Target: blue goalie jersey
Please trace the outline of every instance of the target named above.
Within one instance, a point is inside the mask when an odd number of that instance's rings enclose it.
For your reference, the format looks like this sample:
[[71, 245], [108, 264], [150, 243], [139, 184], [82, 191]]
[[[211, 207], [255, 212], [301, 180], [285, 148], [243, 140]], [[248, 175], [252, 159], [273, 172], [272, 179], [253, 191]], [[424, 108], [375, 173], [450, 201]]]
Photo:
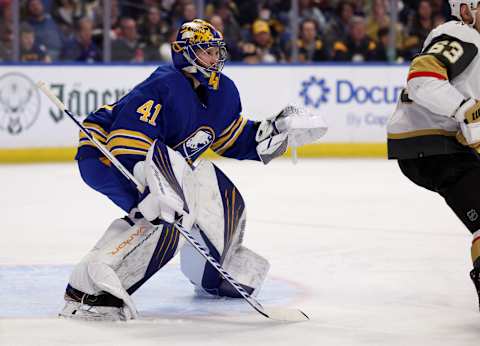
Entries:
[[[242, 108], [238, 91], [233, 81], [224, 75], [220, 78], [218, 90], [211, 90], [201, 86], [195, 92], [189, 79], [172, 65], [165, 65], [157, 68], [150, 76], [117, 102], [111, 105], [104, 106], [89, 115], [83, 123], [93, 136], [106, 146], [117, 159], [131, 171], [136, 162], [145, 159], [147, 152], [155, 138], [179, 152], [190, 164], [209, 148], [223, 156], [240, 159], [260, 160], [257, 154], [255, 136], [259, 123], [241, 117]], [[91, 157], [103, 158], [101, 153], [82, 132], [76, 159], [80, 160]]]

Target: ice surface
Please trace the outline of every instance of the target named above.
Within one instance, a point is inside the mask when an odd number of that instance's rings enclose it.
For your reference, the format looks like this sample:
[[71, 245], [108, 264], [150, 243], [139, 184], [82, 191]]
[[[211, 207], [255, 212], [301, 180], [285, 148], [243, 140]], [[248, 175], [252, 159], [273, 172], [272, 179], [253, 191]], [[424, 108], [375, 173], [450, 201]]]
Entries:
[[112, 219], [121, 216], [121, 212], [82, 183], [74, 164], [0, 166], [1, 215], [0, 242], [0, 345], [246, 345], [478, 345], [480, 341], [480, 314], [473, 286], [468, 277], [470, 267], [469, 250], [471, 237], [439, 196], [415, 186], [402, 176], [395, 163], [384, 160], [301, 160], [295, 167], [288, 161], [273, 162], [265, 167], [257, 163], [224, 160], [216, 162], [239, 188], [246, 200], [248, 216], [245, 244], [270, 259], [272, 270], [259, 299], [265, 306], [300, 308], [310, 315], [311, 321], [288, 324], [266, 320], [242, 301], [194, 298], [189, 282], [180, 273], [177, 260], [172, 261], [133, 296], [142, 316], [141, 320], [124, 323], [102, 323], [61, 320], [54, 316], [62, 304], [62, 294], [71, 266], [88, 251]]

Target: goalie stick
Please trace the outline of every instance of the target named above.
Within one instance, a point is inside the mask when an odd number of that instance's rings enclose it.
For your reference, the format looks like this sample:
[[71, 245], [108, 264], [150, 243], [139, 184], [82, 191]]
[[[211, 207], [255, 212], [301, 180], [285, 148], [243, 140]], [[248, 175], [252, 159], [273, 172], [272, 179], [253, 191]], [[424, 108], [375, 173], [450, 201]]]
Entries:
[[[254, 297], [250, 296], [240, 284], [227, 272], [223, 268], [214, 257], [211, 256], [207, 249], [201, 246], [192, 235], [189, 230], [185, 229], [177, 220], [174, 224], [175, 227], [184, 237], [218, 272], [226, 281], [230, 283], [235, 290], [243, 297], [245, 301], [259, 313], [268, 318], [279, 321], [290, 322], [297, 322], [309, 320], [309, 318], [305, 313], [298, 309], [270, 308], [263, 307]], [[143, 192], [145, 188], [113, 155], [110, 151], [106, 148], [94, 137], [88, 131], [53, 93], [43, 81], [39, 81], [37, 85], [40, 90], [62, 111], [67, 114], [87, 137], [112, 163], [121, 173], [137, 187], [138, 191]]]

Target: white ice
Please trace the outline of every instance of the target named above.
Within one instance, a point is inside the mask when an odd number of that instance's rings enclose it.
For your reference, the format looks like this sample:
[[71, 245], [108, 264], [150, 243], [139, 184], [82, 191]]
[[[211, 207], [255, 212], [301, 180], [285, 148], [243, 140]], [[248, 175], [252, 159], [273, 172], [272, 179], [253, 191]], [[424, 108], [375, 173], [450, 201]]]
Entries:
[[230, 345], [478, 345], [480, 341], [480, 316], [476, 294], [468, 276], [471, 265], [469, 256], [471, 236], [439, 196], [415, 186], [402, 176], [395, 162], [383, 160], [301, 160], [297, 166], [281, 160], [263, 168], [262, 164], [224, 160], [216, 162], [239, 188], [246, 200], [248, 216], [245, 244], [271, 260], [271, 273], [259, 298], [265, 306], [300, 308], [310, 315], [311, 321], [293, 324], [269, 321], [258, 314], [242, 301], [194, 299], [190, 285], [180, 273], [177, 260], [172, 261], [133, 296], [138, 305], [142, 319], [128, 323], [84, 322], [58, 319], [55, 315], [62, 304], [62, 294], [71, 266], [83, 256], [99, 237], [109, 222], [122, 214], [109, 201], [87, 188], [81, 180], [74, 164], [34, 165], [0, 165], [0, 226], [0, 345]]

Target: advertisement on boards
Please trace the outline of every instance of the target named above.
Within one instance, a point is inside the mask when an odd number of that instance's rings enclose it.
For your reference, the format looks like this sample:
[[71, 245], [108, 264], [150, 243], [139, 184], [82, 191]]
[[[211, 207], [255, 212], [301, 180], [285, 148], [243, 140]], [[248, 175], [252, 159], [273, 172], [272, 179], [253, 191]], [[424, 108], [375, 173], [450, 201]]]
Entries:
[[[365, 143], [384, 143], [386, 123], [405, 84], [407, 66], [327, 65], [272, 65], [256, 66], [227, 66], [224, 71], [236, 84], [240, 92], [244, 116], [254, 120], [260, 120], [276, 114], [287, 104], [294, 104], [306, 107], [311, 112], [322, 114], [330, 128], [322, 142]], [[36, 87], [36, 81], [43, 80], [67, 107], [80, 120], [100, 106], [113, 103], [153, 72], [156, 66], [144, 65], [121, 66], [117, 65], [73, 66], [65, 65], [26, 66], [6, 65], [0, 67], [0, 148], [71, 147], [76, 145], [78, 138], [78, 129], [68, 117], [58, 110]]]

